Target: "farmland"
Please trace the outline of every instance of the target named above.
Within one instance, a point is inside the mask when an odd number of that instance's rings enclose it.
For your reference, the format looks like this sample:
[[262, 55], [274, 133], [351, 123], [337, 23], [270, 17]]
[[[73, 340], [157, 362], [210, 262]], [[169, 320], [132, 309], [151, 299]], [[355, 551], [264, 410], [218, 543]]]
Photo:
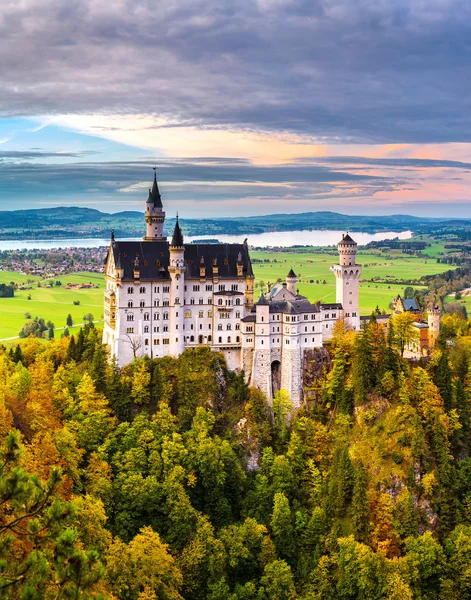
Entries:
[[[62, 286], [55, 286], [56, 278], [49, 278], [45, 281], [39, 277], [23, 275], [12, 271], [0, 271], [0, 283], [14, 282], [21, 286], [26, 285], [31, 289], [15, 290], [15, 298], [0, 298], [0, 340], [16, 337], [26, 320], [25, 314], [50, 320], [59, 328], [65, 325], [66, 317], [70, 313], [75, 323], [82, 323], [84, 314], [92, 313], [97, 321], [102, 319], [104, 280], [102, 274], [85, 272], [59, 276]], [[361, 314], [370, 314], [376, 306], [386, 311], [392, 299], [399, 293], [403, 293], [406, 281], [418, 281], [422, 276], [440, 273], [451, 267], [436, 262], [436, 257], [443, 252], [443, 247], [438, 245], [427, 248], [430, 258], [421, 258], [393, 251], [388, 252], [359, 250], [357, 261], [363, 265], [360, 300]], [[283, 281], [291, 267], [300, 277], [299, 292], [313, 301], [335, 302], [335, 277], [329, 270], [339, 257], [333, 249], [323, 248], [310, 250], [288, 251], [251, 250], [256, 281], [255, 297], [260, 296], [261, 286], [266, 290], [268, 283], [275, 283], [280, 277]], [[92, 289], [66, 289], [67, 283], [91, 283], [99, 287]], [[73, 301], [80, 301], [80, 305], [74, 305]], [[45, 287], [50, 281], [53, 287]], [[42, 287], [36, 286], [39, 280]], [[60, 329], [55, 335], [62, 334]]]
[[[60, 277], [61, 286], [45, 287], [45, 283], [41, 281], [41, 287], [37, 287], [37, 283], [27, 284], [33, 289], [16, 290], [14, 298], [0, 298], [0, 339], [16, 337], [26, 321], [25, 313], [29, 313], [33, 317], [37, 317], [52, 321], [57, 328], [65, 325], [67, 316], [70, 312], [75, 323], [83, 323], [83, 314], [92, 313], [96, 320], [100, 319], [103, 312], [103, 296], [104, 282], [103, 275], [95, 273], [79, 273]], [[25, 283], [27, 279], [33, 279], [37, 282], [38, 278], [30, 277], [10, 272], [0, 272], [0, 283], [7, 283], [13, 281], [19, 284]], [[93, 289], [66, 289], [65, 285], [69, 283], [92, 283], [100, 287]], [[73, 301], [79, 301], [80, 305], [74, 305]], [[55, 283], [55, 278], [46, 280]], [[60, 329], [56, 334], [60, 336]], [[32, 299], [27, 299], [30, 294]]]

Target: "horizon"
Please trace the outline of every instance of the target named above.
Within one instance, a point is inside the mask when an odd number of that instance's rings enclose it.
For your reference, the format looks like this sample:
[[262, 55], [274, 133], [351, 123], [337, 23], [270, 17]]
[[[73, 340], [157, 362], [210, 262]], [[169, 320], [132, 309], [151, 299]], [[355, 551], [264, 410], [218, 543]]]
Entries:
[[[334, 1], [237, 0], [231, 4], [190, 0], [155, 8], [145, 2], [95, 3], [52, 0], [43, 6], [34, 0], [4, 6], [0, 23], [0, 211], [70, 205], [93, 208], [109, 213], [140, 209], [144, 204], [155, 165], [166, 211], [191, 219], [210, 214], [215, 218], [326, 211], [362, 216], [399, 215], [466, 218], [470, 214], [471, 182], [471, 116], [467, 102], [471, 92], [470, 61], [471, 7], [459, 0], [399, 0], [393, 3]], [[20, 56], [10, 48], [23, 48]]]

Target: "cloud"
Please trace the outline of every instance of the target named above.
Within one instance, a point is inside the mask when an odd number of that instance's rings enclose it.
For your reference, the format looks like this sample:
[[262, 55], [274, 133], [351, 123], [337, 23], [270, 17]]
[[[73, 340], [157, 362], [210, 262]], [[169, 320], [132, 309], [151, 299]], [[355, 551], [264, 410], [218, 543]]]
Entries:
[[8, 159], [14, 161], [29, 159], [61, 158], [82, 158], [85, 156], [95, 154], [99, 154], [99, 152], [93, 151], [85, 151], [75, 152], [59, 151], [53, 152], [30, 150], [32, 151], [4, 151], [0, 150], [0, 159]]
[[384, 143], [471, 142], [471, 113], [468, 105], [471, 89], [469, 40], [471, 36], [471, 5], [465, 0], [301, 0], [231, 0], [172, 0], [156, 3], [150, 0], [25, 0], [3, 4], [0, 19], [0, 114], [25, 116], [98, 115], [147, 115], [158, 120], [153, 133], [190, 127], [203, 131], [242, 131], [251, 133], [294, 134], [308, 143]]

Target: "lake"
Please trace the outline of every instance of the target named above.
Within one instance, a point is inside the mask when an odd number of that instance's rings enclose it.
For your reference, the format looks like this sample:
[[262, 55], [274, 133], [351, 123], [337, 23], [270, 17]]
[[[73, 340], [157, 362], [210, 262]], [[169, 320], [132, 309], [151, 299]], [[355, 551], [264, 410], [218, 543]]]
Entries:
[[[236, 235], [220, 235], [216, 234], [201, 236], [188, 236], [184, 239], [189, 242], [212, 238], [217, 239], [222, 242], [233, 243], [242, 243], [246, 237], [250, 245], [260, 247], [287, 247], [295, 245], [329, 246], [337, 244], [340, 240], [344, 231], [334, 230], [299, 231], [271, 232], [258, 234]], [[8, 240], [0, 241], [0, 250], [41, 249], [50, 249], [71, 247], [84, 248], [93, 248], [110, 245], [109, 239], [91, 238], [75, 238], [77, 239], [43, 240], [28, 240], [24, 241], [16, 240]], [[397, 238], [402, 239], [409, 239], [412, 235], [411, 230], [401, 232], [381, 232], [372, 234], [364, 232], [352, 232], [351, 236], [360, 246], [365, 245], [372, 241], [378, 241]], [[123, 240], [136, 238], [122, 238]]]

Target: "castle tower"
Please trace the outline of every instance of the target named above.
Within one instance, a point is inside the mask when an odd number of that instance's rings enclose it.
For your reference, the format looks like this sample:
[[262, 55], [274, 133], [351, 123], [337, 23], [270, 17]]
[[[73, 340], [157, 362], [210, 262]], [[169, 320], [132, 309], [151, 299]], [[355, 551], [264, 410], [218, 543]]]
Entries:
[[347, 233], [337, 245], [339, 253], [339, 264], [335, 265], [332, 269], [336, 277], [336, 302], [342, 304], [343, 310], [343, 316], [346, 327], [356, 330], [360, 330], [359, 287], [359, 280], [361, 272], [361, 265], [356, 264], [356, 258], [357, 244]]
[[265, 394], [269, 402], [271, 402], [272, 394], [271, 369], [270, 334], [270, 324], [269, 303], [262, 294], [255, 305], [256, 316], [255, 325], [255, 345], [253, 357], [253, 368], [252, 381], [254, 386], [262, 390]]
[[177, 215], [174, 231], [169, 248], [170, 255], [169, 272], [171, 280], [170, 291], [170, 331], [169, 335], [170, 343], [170, 354], [175, 357], [180, 355], [184, 349], [184, 332], [183, 328], [184, 322], [184, 276], [185, 272], [183, 235], [179, 223]]
[[291, 268], [286, 278], [287, 290], [295, 296], [297, 295], [297, 276], [294, 272], [292, 268]]
[[165, 215], [158, 186], [156, 179], [156, 171], [154, 168], [154, 179], [152, 189], [149, 189], [149, 195], [146, 204], [145, 216], [146, 226], [146, 234], [143, 240], [146, 241], [166, 241], [166, 238], [163, 233], [163, 228], [165, 219]]
[[434, 346], [440, 330], [440, 311], [438, 306], [432, 306], [427, 312], [429, 331], [428, 329], [429, 343], [429, 347], [431, 350]]

